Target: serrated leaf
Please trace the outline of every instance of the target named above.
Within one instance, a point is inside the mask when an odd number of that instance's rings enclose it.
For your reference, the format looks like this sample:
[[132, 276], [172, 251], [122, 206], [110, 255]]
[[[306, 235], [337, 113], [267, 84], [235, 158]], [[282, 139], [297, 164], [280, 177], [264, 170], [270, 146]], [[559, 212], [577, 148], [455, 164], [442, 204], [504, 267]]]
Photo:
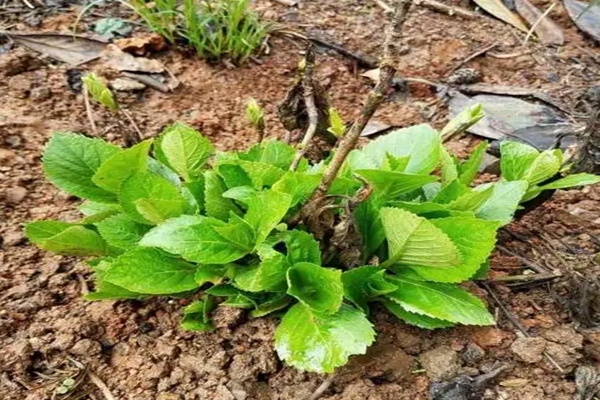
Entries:
[[474, 276], [490, 255], [495, 246], [496, 238], [496, 231], [500, 227], [500, 223], [493, 221], [488, 221], [470, 217], [451, 217], [431, 220], [431, 223], [445, 233], [459, 249], [463, 260], [459, 266], [450, 266], [444, 269], [419, 266], [410, 267], [424, 279], [439, 282], [459, 282], [464, 281]]
[[242, 160], [237, 160], [235, 163], [240, 166], [250, 179], [254, 188], [261, 189], [265, 187], [269, 187], [276, 183], [286, 172], [282, 169], [271, 164]]
[[524, 180], [528, 181], [530, 185], [536, 185], [545, 181], [551, 178], [558, 173], [562, 165], [562, 154], [560, 150], [547, 150], [540, 153], [538, 156], [530, 166], [525, 175]]
[[406, 167], [404, 172], [418, 174], [427, 174], [434, 170], [438, 163], [439, 157], [439, 147], [441, 142], [439, 133], [426, 124], [422, 124], [394, 131], [378, 138], [363, 148], [362, 152], [376, 163], [377, 167], [383, 165], [387, 153], [395, 157], [403, 157], [410, 156], [410, 159]]
[[406, 310], [399, 304], [391, 300], [383, 299], [381, 302], [391, 313], [408, 324], [416, 326], [423, 329], [435, 329], [451, 327], [455, 324], [450, 322], [430, 317], [420, 314], [410, 312]]
[[83, 213], [86, 217], [80, 222], [83, 224], [93, 224], [101, 221], [113, 215], [123, 212], [119, 204], [103, 203], [99, 203], [86, 200], [81, 204], [77, 207], [79, 211]]
[[211, 283], [217, 285], [221, 283], [229, 273], [231, 266], [229, 265], [217, 265], [206, 264], [202, 265], [199, 265], [197, 269], [194, 278], [199, 287], [207, 283]]
[[247, 252], [251, 252], [254, 248], [256, 233], [253, 226], [236, 214], [231, 213], [229, 222], [226, 224], [220, 225], [222, 224], [213, 225], [213, 229], [221, 236], [241, 249]]
[[148, 296], [139, 293], [133, 292], [121, 287], [108, 282], [104, 278], [104, 274], [110, 265], [110, 262], [102, 261], [93, 267], [95, 278], [95, 290], [85, 295], [85, 299], [89, 301], [111, 300], [128, 299], [135, 299], [140, 300]]
[[189, 204], [181, 194], [177, 187], [166, 179], [151, 172], [136, 172], [124, 181], [119, 192], [119, 202], [128, 217], [135, 221], [143, 224], [154, 225], [159, 223], [167, 219], [178, 216], [186, 212], [189, 208]]
[[269, 164], [284, 170], [288, 170], [296, 154], [296, 150], [291, 146], [280, 141], [274, 140], [267, 140], [253, 146], [247, 151], [238, 153], [239, 158], [243, 160]]
[[97, 186], [114, 193], [118, 193], [122, 183], [134, 173], [147, 170], [148, 153], [153, 140], [147, 140], [137, 144], [130, 148], [117, 153], [107, 160], [103, 162], [93, 176], [92, 180]]
[[341, 270], [322, 267], [316, 264], [306, 263], [298, 263], [287, 270], [288, 293], [315, 311], [326, 313], [334, 313], [340, 308], [343, 298], [343, 287], [341, 279]]
[[136, 248], [116, 258], [105, 273], [104, 280], [134, 292], [154, 295], [178, 293], [188, 291], [198, 287], [194, 277], [196, 270], [196, 265], [177, 259], [158, 249], [146, 248]]
[[398, 157], [392, 155], [386, 152], [386, 158], [384, 163], [381, 169], [397, 172], [404, 172], [404, 171], [410, 160], [410, 156]]
[[470, 192], [469, 188], [457, 179], [456, 179], [448, 183], [435, 194], [431, 201], [439, 204], [447, 204]]
[[458, 165], [459, 181], [465, 185], [470, 185], [476, 176], [478, 172], [487, 148], [488, 147], [488, 143], [484, 141], [479, 144], [471, 154], [469, 158]]
[[455, 323], [460, 323], [466, 325], [494, 325], [494, 318], [487, 310], [483, 302], [468, 292], [452, 284], [428, 282], [397, 276], [388, 278], [398, 286], [398, 290], [385, 295], [391, 300], [401, 305], [406, 311]]
[[237, 186], [227, 190], [223, 193], [223, 197], [235, 200], [243, 204], [247, 205], [250, 199], [257, 193], [256, 189], [250, 186]]
[[361, 310], [367, 313], [369, 310], [368, 303], [379, 296], [395, 291], [397, 287], [385, 279], [385, 270], [376, 266], [364, 266], [345, 271], [342, 275], [342, 281], [344, 289], [344, 296]]
[[204, 300], [199, 300], [191, 303], [183, 309], [183, 316], [181, 322], [182, 329], [188, 331], [196, 331], [203, 332], [212, 330], [214, 327], [210, 320], [210, 313], [216, 305], [209, 294]]
[[55, 133], [50, 140], [44, 152], [43, 159], [43, 166], [45, 174], [49, 180], [63, 191], [81, 198], [86, 198], [94, 201], [107, 203], [116, 202], [116, 196], [93, 183], [92, 178], [102, 163], [121, 151], [118, 147], [99, 139], [94, 139], [71, 133]]
[[333, 108], [329, 108], [328, 115], [329, 113], [329, 125], [328, 132], [332, 133], [336, 138], [340, 138], [344, 135], [345, 129], [345, 125], [343, 120], [340, 116], [338, 112]]
[[462, 260], [459, 251], [447, 235], [426, 219], [415, 215], [405, 210], [394, 208], [382, 208], [381, 216], [388, 243], [389, 257], [383, 265], [387, 267], [397, 264], [437, 267], [445, 268], [459, 265]]
[[262, 245], [258, 247], [257, 252], [261, 260], [260, 264], [253, 266], [244, 266], [239, 268], [235, 276], [235, 283], [237, 287], [245, 291], [251, 292], [274, 291], [281, 291], [285, 292], [287, 288], [286, 276], [287, 270], [291, 267], [285, 255], [266, 245]]
[[252, 309], [257, 307], [256, 301], [252, 298], [250, 293], [241, 290], [231, 285], [221, 285], [217, 286], [213, 286], [204, 293], [216, 296], [227, 297], [226, 301], [219, 305], [232, 307], [237, 308], [248, 309]]
[[158, 144], [161, 153], [168, 165], [180, 175], [185, 181], [189, 182], [201, 176], [203, 167], [208, 159], [214, 154], [214, 147], [211, 142], [192, 127], [181, 122], [177, 122], [164, 130], [159, 139]]
[[265, 316], [277, 311], [281, 310], [285, 308], [293, 301], [292, 297], [284, 293], [276, 293], [267, 300], [257, 305], [256, 309], [251, 311], [251, 315], [253, 318], [257, 318]]
[[443, 185], [453, 181], [458, 178], [458, 167], [456, 161], [444, 147], [440, 145], [439, 147], [440, 155], [440, 165], [442, 181]]
[[217, 173], [213, 171], [207, 171], [204, 173], [205, 183], [205, 194], [204, 198], [205, 202], [206, 216], [213, 217], [225, 221], [229, 219], [230, 211], [239, 214], [240, 210], [231, 199], [223, 197], [223, 193], [227, 190], [223, 182]]
[[36, 221], [26, 225], [25, 229], [25, 233], [28, 239], [43, 249], [59, 254], [79, 256], [93, 256], [104, 255], [108, 251], [105, 241], [94, 231], [86, 228], [80, 225], [58, 221]]
[[493, 194], [493, 187], [489, 187], [482, 190], [474, 191], [476, 190], [471, 190], [452, 201], [445, 206], [450, 210], [461, 211], [475, 211], [479, 209], [490, 199]]
[[503, 141], [500, 145], [500, 165], [502, 177], [508, 181], [523, 180], [525, 177], [530, 167], [540, 153], [537, 149], [529, 145], [523, 143], [512, 141]]
[[572, 174], [545, 185], [544, 185], [539, 188], [543, 190], [556, 189], [561, 189], [573, 187], [589, 185], [593, 185], [600, 182], [600, 176], [586, 173], [579, 173], [575, 174]]
[[319, 184], [322, 177], [321, 174], [311, 174], [294, 171], [287, 171], [272, 187], [273, 190], [283, 193], [289, 194], [292, 198], [290, 207], [294, 207], [298, 204], [306, 202], [312, 194]]
[[504, 225], [510, 223], [514, 214], [518, 207], [519, 203], [525, 194], [529, 185], [526, 181], [501, 181], [490, 184], [484, 184], [475, 189], [481, 191], [486, 190], [491, 186], [493, 190], [491, 197], [476, 211], [475, 215], [481, 219], [498, 221]]
[[356, 354], [364, 354], [368, 346], [372, 344], [375, 337], [375, 333], [371, 325], [363, 313], [345, 304], [334, 314], [322, 314], [314, 312], [304, 304], [297, 304], [288, 311], [283, 318], [275, 333], [275, 348], [280, 358], [290, 365], [301, 370], [320, 373], [331, 373], [338, 367], [347, 363], [349, 356]]
[[181, 215], [182, 216], [168, 220], [162, 224], [150, 230], [142, 239], [139, 244], [140, 246], [160, 248], [170, 253], [180, 255], [186, 260], [203, 264], [226, 264], [243, 257], [247, 252], [236, 245], [228, 241], [216, 232], [214, 228], [226, 225], [226, 223], [210, 217]]
[[298, 263], [305, 262], [320, 265], [321, 263], [321, 254], [319, 244], [310, 233], [298, 230], [290, 230], [277, 235], [274, 244], [281, 242], [285, 243], [287, 250], [287, 258], [290, 264], [293, 265]]
[[402, 195], [413, 191], [420, 188], [426, 184], [437, 181], [436, 176], [413, 174], [400, 172], [377, 170], [358, 170], [354, 172], [372, 185], [375, 191], [374, 195], [390, 200], [395, 199]]
[[99, 233], [102, 237], [109, 245], [126, 250], [130, 250], [137, 246], [143, 235], [147, 233], [150, 228], [148, 226], [137, 223], [128, 218], [125, 214], [118, 214], [107, 218], [95, 224]]
[[248, 200], [248, 210], [243, 219], [254, 228], [255, 234], [255, 244], [258, 245], [264, 242], [267, 237], [271, 232], [282, 220], [291, 206], [292, 197], [287, 194], [278, 192], [274, 190], [269, 190], [256, 193], [253, 197]]
[[362, 202], [356, 207], [353, 213], [354, 218], [360, 234], [363, 241], [365, 257], [368, 257], [374, 253], [382, 244], [385, 240], [385, 233], [381, 219], [380, 212], [381, 208], [384, 203], [383, 199], [372, 197]]
[[119, 107], [115, 99], [113, 94], [103, 81], [96, 74], [92, 72], [87, 74], [81, 78], [85, 86], [85, 89], [91, 94], [92, 98], [106, 107], [112, 111], [117, 111]]

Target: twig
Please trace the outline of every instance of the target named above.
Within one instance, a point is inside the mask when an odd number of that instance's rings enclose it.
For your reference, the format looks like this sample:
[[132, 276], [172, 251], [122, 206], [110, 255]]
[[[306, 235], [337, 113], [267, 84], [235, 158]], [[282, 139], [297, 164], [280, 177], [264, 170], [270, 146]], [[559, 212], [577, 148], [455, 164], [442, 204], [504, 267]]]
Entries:
[[133, 128], [135, 133], [134, 135], [129, 135], [129, 133], [125, 139], [127, 143], [128, 146], [130, 146], [140, 142], [142, 139], [143, 135], [139, 129], [135, 121], [131, 115], [127, 110], [123, 109], [121, 109], [122, 114], [127, 118]]
[[516, 258], [524, 264], [533, 270], [541, 274], [548, 273], [548, 269], [521, 256], [501, 245], [496, 245], [497, 249], [508, 255]]
[[335, 377], [335, 374], [330, 374], [321, 384], [306, 400], [316, 400], [320, 398], [331, 385], [332, 384]]
[[476, 58], [486, 53], [490, 50], [498, 46], [498, 42], [495, 42], [482, 48], [476, 51], [472, 54], [463, 60], [450, 70], [448, 73], [449, 74], [453, 73], [464, 65]]
[[359, 66], [371, 69], [377, 68], [377, 61], [365, 55], [359, 54], [351, 51], [337, 44], [329, 42], [317, 37], [309, 36], [308, 40], [314, 43], [334, 50], [340, 54], [350, 58], [356, 61]]
[[294, 0], [273, 0], [276, 2], [286, 6], [294, 6], [298, 4], [298, 1]]
[[304, 76], [302, 82], [304, 100], [308, 117], [308, 126], [306, 132], [293, 161], [290, 167], [290, 171], [295, 171], [302, 158], [306, 153], [309, 145], [317, 130], [319, 114], [315, 104], [314, 87], [313, 77], [314, 67], [314, 53], [310, 45], [309, 46], [305, 58]]
[[89, 294], [89, 289], [87, 284], [83, 276], [79, 274], [77, 274], [77, 278], [81, 286], [81, 292], [84, 296], [88, 294]]
[[107, 400], [116, 400], [105, 383], [96, 375], [92, 372], [88, 370], [88, 378], [89, 376], [91, 382], [99, 389], [105, 398]]
[[35, 9], [35, 5], [34, 7], [28, 0], [22, 0], [25, 5], [29, 8], [31, 9]]
[[167, 93], [171, 91], [171, 87], [158, 81], [151, 77], [144, 74], [133, 73], [129, 72], [124, 72], [123, 75], [127, 77], [142, 83], [152, 88], [164, 93]]
[[388, 4], [381, 0], [374, 0], [375, 3], [387, 13], [391, 13], [390, 14], [394, 12], [394, 9], [388, 5]]
[[487, 279], [488, 282], [504, 282], [502, 283], [516, 282], [520, 283], [527, 282], [546, 281], [558, 278], [562, 276], [562, 274], [548, 273], [536, 273], [534, 274], [527, 274], [515, 275], [501, 276], [493, 278]]
[[359, 116], [339, 142], [333, 158], [326, 171], [318, 187], [312, 196], [311, 200], [307, 205], [316, 200], [324, 197], [337, 175], [349, 153], [355, 148], [361, 133], [380, 105], [384, 102], [386, 94], [391, 87], [398, 63], [398, 49], [400, 44], [402, 27], [412, 2], [411, 0], [399, 0], [397, 4], [393, 18], [386, 35], [382, 59], [380, 65], [380, 78], [377, 84], [369, 93], [366, 102], [363, 107]]
[[531, 36], [535, 30], [543, 20], [547, 17], [549, 13], [553, 10], [557, 3], [553, 2], [548, 8], [536, 21], [531, 27], [523, 41], [522, 46], [526, 46], [527, 43]]
[[94, 136], [98, 136], [97, 127], [96, 127], [91, 106], [89, 99], [89, 95], [87, 89], [84, 84], [83, 91], [84, 100], [86, 111], [87, 117], [91, 127], [92, 133]]
[[453, 16], [455, 15], [470, 19], [475, 19], [481, 16], [471, 11], [464, 8], [447, 5], [443, 3], [436, 0], [414, 0], [415, 5], [422, 5], [436, 11]]

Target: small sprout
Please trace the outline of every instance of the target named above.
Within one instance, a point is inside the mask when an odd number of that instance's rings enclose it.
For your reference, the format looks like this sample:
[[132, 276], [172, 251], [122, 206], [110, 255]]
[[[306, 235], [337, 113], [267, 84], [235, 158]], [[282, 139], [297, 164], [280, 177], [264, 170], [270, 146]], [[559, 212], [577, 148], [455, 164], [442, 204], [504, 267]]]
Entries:
[[72, 390], [76, 382], [74, 379], [70, 378], [65, 378], [61, 383], [55, 390], [56, 394], [62, 395], [66, 394]]
[[481, 120], [485, 115], [482, 104], [477, 104], [466, 109], [451, 120], [442, 130], [441, 135], [445, 142], [455, 135], [463, 132]]
[[119, 107], [115, 99], [113, 94], [110, 90], [106, 85], [104, 81], [94, 73], [87, 73], [82, 79], [85, 86], [85, 90], [87, 90], [95, 100], [103, 105], [112, 111], [117, 111]]
[[265, 127], [264, 116], [264, 112], [258, 103], [254, 98], [250, 98], [247, 102], [246, 107], [246, 117], [255, 128], [259, 135], [259, 143], [264, 136]]
[[345, 131], [345, 126], [344, 122], [337, 111], [333, 108], [329, 108], [329, 121], [330, 127], [328, 128], [328, 132], [332, 133], [335, 137], [340, 138], [344, 135]]

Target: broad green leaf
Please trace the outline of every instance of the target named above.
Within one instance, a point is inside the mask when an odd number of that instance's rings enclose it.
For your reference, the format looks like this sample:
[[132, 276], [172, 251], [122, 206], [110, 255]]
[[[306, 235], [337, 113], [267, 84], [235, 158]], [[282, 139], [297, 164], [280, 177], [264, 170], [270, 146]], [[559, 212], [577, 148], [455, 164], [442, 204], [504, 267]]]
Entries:
[[214, 228], [225, 226], [224, 222], [210, 217], [181, 215], [182, 216], [168, 220], [162, 224], [150, 230], [142, 239], [139, 244], [140, 246], [160, 248], [170, 253], [180, 255], [186, 260], [203, 264], [226, 264], [243, 257], [247, 252], [236, 245], [228, 241], [216, 232]]
[[342, 275], [342, 281], [344, 288], [344, 296], [361, 310], [365, 312], [369, 311], [368, 303], [379, 296], [395, 291], [397, 287], [385, 279], [385, 270], [376, 266], [363, 266], [345, 271]]
[[137, 222], [150, 225], [154, 225], [170, 218], [176, 217], [188, 211], [189, 205], [176, 186], [166, 179], [151, 172], [137, 172], [132, 175], [123, 182], [119, 194], [119, 202], [128, 217]]
[[472, 190], [462, 195], [455, 200], [452, 201], [446, 205], [448, 209], [458, 211], [475, 211], [479, 209], [490, 199], [493, 194], [493, 187], [489, 187], [479, 191]]
[[529, 145], [523, 143], [512, 141], [503, 141], [500, 145], [500, 150], [501, 156], [500, 161], [500, 165], [502, 177], [508, 181], [522, 180], [525, 179], [527, 172], [540, 153], [537, 149]]
[[196, 271], [195, 276], [195, 280], [199, 287], [207, 283], [211, 283], [215, 285], [219, 284], [226, 278], [232, 266], [228, 265], [219, 265], [206, 264], [202, 265], [199, 265]]
[[225, 221], [229, 219], [230, 212], [240, 213], [239, 209], [231, 199], [223, 197], [223, 193], [227, 190], [222, 180], [216, 172], [212, 171], [207, 171], [204, 173], [205, 181], [205, 197], [204, 195], [206, 215], [212, 217]]
[[250, 199], [257, 193], [256, 189], [250, 186], [237, 186], [228, 190], [223, 193], [223, 197], [235, 200], [239, 202], [247, 205]]
[[55, 133], [50, 140], [44, 152], [43, 159], [43, 166], [45, 174], [49, 180], [62, 190], [77, 197], [89, 199], [98, 202], [110, 203], [116, 201], [116, 195], [99, 187], [93, 182], [92, 178], [102, 163], [121, 151], [118, 147], [99, 139], [94, 139], [71, 133]]
[[265, 187], [269, 187], [276, 183], [286, 172], [282, 169], [270, 164], [250, 161], [242, 160], [237, 160], [235, 165], [239, 165], [251, 180], [252, 186], [257, 189], [261, 189]]
[[145, 171], [147, 168], [148, 153], [153, 140], [146, 140], [130, 148], [117, 153], [107, 160], [103, 162], [93, 176], [92, 181], [98, 186], [106, 190], [114, 193], [118, 193], [123, 182], [132, 175], [137, 172]]
[[385, 240], [385, 233], [381, 219], [380, 212], [381, 208], [384, 203], [383, 199], [372, 197], [362, 202], [356, 208], [353, 213], [359, 232], [363, 241], [365, 258], [370, 256], [380, 247]]
[[471, 154], [469, 158], [458, 165], [459, 181], [465, 185], [470, 185], [476, 176], [483, 159], [486, 150], [488, 146], [488, 143], [484, 141], [479, 144]]
[[244, 218], [254, 229], [255, 233], [255, 245], [263, 243], [272, 230], [280, 223], [290, 207], [292, 198], [290, 195], [272, 190], [258, 192], [257, 194], [248, 200], [248, 210]]
[[301, 370], [320, 373], [331, 373], [337, 368], [347, 363], [349, 356], [356, 354], [364, 354], [375, 338], [375, 333], [370, 323], [362, 312], [344, 304], [335, 314], [323, 314], [314, 312], [307, 306], [303, 304], [295, 304], [284, 316], [275, 333], [275, 347], [279, 357], [289, 365]]
[[402, 306], [406, 311], [450, 322], [468, 325], [494, 325], [494, 318], [487, 310], [483, 302], [468, 292], [452, 284], [428, 282], [398, 276], [389, 278], [399, 289], [385, 296]]
[[104, 280], [134, 292], [154, 295], [178, 293], [188, 291], [198, 287], [194, 277], [197, 266], [175, 258], [157, 249], [147, 248], [136, 248], [116, 258], [105, 273]]
[[287, 288], [286, 276], [287, 270], [291, 267], [285, 255], [266, 245], [262, 245], [258, 247], [257, 252], [261, 260], [260, 264], [253, 266], [244, 266], [239, 268], [235, 276], [235, 285], [242, 290], [250, 292], [275, 291], [281, 291], [285, 292]]
[[26, 225], [25, 229], [25, 233], [28, 239], [43, 249], [60, 254], [78, 256], [95, 256], [107, 254], [107, 247], [105, 242], [95, 231], [86, 228], [80, 225], [58, 221], [36, 221]]
[[204, 198], [205, 194], [205, 183], [204, 176], [200, 176], [195, 180], [185, 183], [184, 186], [189, 192], [193, 197], [197, 205], [199, 214], [200, 212], [201, 214], [205, 207], [205, 202]]
[[99, 203], [86, 200], [81, 204], [77, 207], [79, 211], [83, 213], [86, 217], [80, 222], [83, 224], [93, 224], [101, 221], [109, 217], [122, 212], [121, 206], [119, 204], [103, 203]]
[[391, 200], [420, 188], [424, 185], [438, 180], [435, 176], [414, 174], [399, 172], [376, 170], [359, 170], [354, 172], [372, 185], [375, 191], [374, 195]]
[[341, 270], [322, 267], [316, 264], [306, 263], [298, 263], [287, 270], [288, 294], [292, 295], [315, 311], [326, 313], [334, 313], [340, 308], [343, 298], [343, 287], [341, 279]]
[[459, 251], [447, 235], [428, 220], [401, 209], [391, 208], [382, 208], [381, 216], [388, 243], [389, 257], [383, 266], [387, 267], [397, 264], [437, 267], [445, 268], [459, 265], [462, 260]]
[[[368, 155], [362, 151], [356, 149], [351, 151], [345, 161], [343, 166], [342, 171], [346, 169], [346, 168], [351, 171], [362, 170], [366, 169], [369, 170], [374, 169], [378, 169], [383, 166], [389, 166], [389, 159], [390, 155], [386, 153], [386, 157], [383, 163], [381, 164], [377, 162]], [[406, 158], [408, 164], [409, 157]], [[388, 170], [393, 170], [390, 168], [385, 168]]]
[[455, 324], [454, 323], [434, 318], [421, 314], [413, 313], [406, 310], [399, 304], [391, 300], [383, 299], [382, 303], [391, 313], [408, 324], [416, 326], [423, 329], [435, 329], [451, 327]]
[[535, 185], [544, 182], [558, 173], [562, 165], [562, 154], [560, 151], [550, 150], [542, 151], [531, 165], [525, 174], [524, 179], [529, 182], [530, 185]]
[[600, 176], [586, 173], [579, 173], [575, 174], [572, 174], [547, 184], [540, 187], [540, 189], [544, 190], [555, 189], [561, 189], [573, 187], [589, 185], [593, 185], [600, 182]]
[[417, 215], [429, 215], [435, 214], [435, 216], [440, 216], [444, 217], [449, 215], [450, 212], [447, 205], [430, 202], [423, 202], [419, 203], [415, 202], [399, 201], [394, 201], [389, 203], [389, 205], [394, 207], [403, 209]]
[[487, 190], [490, 186], [494, 188], [491, 196], [475, 213], [477, 217], [481, 219], [498, 221], [505, 225], [511, 222], [513, 216], [518, 207], [519, 203], [525, 194], [529, 185], [526, 181], [501, 181], [490, 184], [484, 184], [475, 189], [481, 191]]
[[272, 186], [272, 189], [279, 192], [289, 194], [292, 198], [290, 207], [294, 207], [298, 204], [306, 202], [320, 183], [322, 176], [321, 174], [311, 174], [293, 171], [288, 171], [283, 175], [281, 179]]
[[442, 181], [444, 185], [458, 179], [459, 175], [458, 171], [458, 167], [456, 161], [444, 147], [445, 146], [439, 145], [440, 157], [440, 165]]
[[246, 152], [237, 153], [239, 158], [243, 160], [273, 165], [283, 170], [288, 170], [296, 154], [296, 150], [291, 146], [280, 141], [274, 140], [268, 140], [253, 146]]
[[251, 311], [251, 315], [253, 318], [257, 318], [265, 316], [272, 313], [283, 309], [289, 305], [293, 301], [292, 297], [284, 293], [277, 293], [272, 295], [269, 299], [257, 305], [256, 309]]
[[136, 299], [141, 300], [148, 296], [139, 293], [133, 292], [121, 287], [108, 282], [104, 278], [104, 273], [110, 266], [110, 262], [102, 261], [94, 267], [93, 267], [95, 279], [95, 290], [92, 292], [85, 295], [85, 299], [89, 301], [109, 300], [130, 299]]
[[452, 217], [448, 218], [434, 219], [430, 222], [445, 233], [459, 249], [462, 257], [462, 262], [457, 266], [449, 266], [443, 269], [437, 268], [418, 266], [410, 267], [424, 279], [433, 281], [444, 282], [459, 282], [464, 281], [474, 276], [490, 255], [494, 247], [496, 240], [496, 232], [500, 225], [497, 221], [488, 221], [470, 217]]
[[470, 192], [469, 188], [457, 179], [456, 179], [449, 183], [448, 183], [435, 194], [431, 201], [439, 204], [447, 204]]
[[184, 308], [181, 323], [182, 329], [188, 331], [198, 331], [202, 332], [214, 329], [214, 327], [210, 320], [210, 313], [215, 306], [212, 296], [208, 295], [204, 300], [195, 301]]
[[148, 226], [137, 223], [128, 218], [125, 214], [116, 214], [101, 221], [95, 224], [99, 233], [102, 237], [109, 245], [126, 250], [130, 250], [137, 246], [143, 235], [147, 233], [150, 228]]
[[219, 305], [232, 307], [236, 308], [249, 309], [256, 309], [257, 305], [256, 301], [252, 298], [250, 293], [241, 290], [231, 285], [221, 285], [217, 286], [213, 286], [204, 293], [212, 295], [223, 297], [227, 297], [226, 301]]
[[289, 231], [286, 231], [276, 236], [275, 244], [281, 242], [285, 243], [287, 250], [287, 258], [290, 264], [293, 265], [298, 263], [305, 262], [320, 265], [321, 263], [321, 254], [319, 244], [310, 233], [298, 230], [293, 230]]
[[208, 159], [214, 154], [214, 147], [211, 142], [193, 128], [181, 122], [178, 122], [165, 129], [161, 135], [158, 142], [161, 152], [170, 167], [178, 173], [185, 181], [189, 182], [201, 176], [203, 167]]
[[383, 165], [387, 153], [395, 157], [401, 157], [410, 156], [410, 159], [406, 167], [404, 172], [418, 174], [427, 174], [434, 170], [438, 163], [439, 157], [439, 147], [441, 142], [439, 133], [426, 124], [422, 124], [394, 131], [378, 138], [363, 148], [362, 152], [374, 161], [378, 167]]
[[221, 225], [222, 224], [213, 225], [214, 230], [221, 236], [239, 248], [249, 253], [253, 250], [255, 242], [256, 234], [253, 226], [236, 214], [231, 213], [229, 223]]

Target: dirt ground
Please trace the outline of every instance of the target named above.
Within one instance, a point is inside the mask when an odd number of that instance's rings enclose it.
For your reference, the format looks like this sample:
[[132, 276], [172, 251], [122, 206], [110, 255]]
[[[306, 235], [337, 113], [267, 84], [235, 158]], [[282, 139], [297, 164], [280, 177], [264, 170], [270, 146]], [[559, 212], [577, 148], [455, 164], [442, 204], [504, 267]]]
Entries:
[[[40, 219], [75, 219], [77, 200], [56, 190], [42, 177], [40, 157], [44, 144], [53, 131], [91, 132], [82, 95], [67, 83], [79, 71], [96, 70], [102, 73], [101, 61], [73, 69], [16, 46], [0, 55], [0, 388], [1, 400], [67, 399], [52, 393], [67, 377], [85, 377], [72, 399], [164, 400], [191, 399], [232, 400], [305, 400], [327, 377], [297, 371], [280, 363], [273, 349], [274, 318], [253, 320], [239, 310], [217, 310], [213, 316], [218, 330], [205, 334], [184, 332], [177, 327], [183, 302], [161, 297], [149, 301], [87, 302], [81, 296], [92, 284], [88, 268], [74, 258], [55, 256], [31, 246], [22, 234], [23, 222]], [[488, 283], [500, 304], [482, 287], [471, 285], [497, 315], [497, 326], [484, 328], [461, 327], [430, 332], [404, 325], [382, 311], [374, 312], [378, 341], [366, 356], [355, 357], [348, 366], [341, 369], [321, 398], [327, 400], [464, 399], [468, 397], [440, 397], [430, 383], [461, 375], [475, 377], [503, 368], [495, 378], [482, 384], [482, 394], [469, 398], [535, 400], [576, 398], [574, 367], [600, 363], [600, 333], [585, 328], [570, 310], [579, 289], [573, 281], [561, 279], [523, 287], [509, 287], [504, 281]], [[522, 47], [523, 34], [489, 16], [471, 20], [439, 13], [423, 7], [414, 7], [405, 27], [406, 50], [399, 69], [401, 76], [445, 82], [449, 71], [474, 52], [496, 41], [495, 54], [513, 55], [507, 58], [480, 56], [466, 64], [481, 71], [483, 82], [545, 90], [573, 109], [580, 110], [587, 87], [600, 84], [600, 48], [576, 29], [560, 2], [550, 14], [565, 32], [567, 44], [560, 47], [545, 47], [533, 41]], [[296, 68], [306, 43], [275, 33], [269, 41], [271, 53], [236, 70], [212, 65], [173, 50], [155, 54], [182, 83], [171, 94], [149, 89], [137, 94], [119, 93], [118, 98], [132, 114], [146, 137], [156, 136], [165, 125], [180, 120], [196, 126], [221, 149], [244, 149], [256, 139], [243, 114], [244, 102], [254, 96], [266, 109], [267, 136], [282, 137], [285, 132], [276, 115], [276, 108], [296, 79]], [[521, 274], [533, 264], [558, 273], [579, 269], [592, 281], [600, 274], [595, 256], [600, 250], [600, 187], [558, 193], [549, 201], [503, 231], [498, 241], [505, 251], [498, 250], [492, 258], [492, 279]], [[342, 44], [377, 58], [387, 18], [376, 2], [364, 0], [301, 1], [299, 6], [289, 8], [274, 1], [260, 0], [256, 5], [265, 18]], [[327, 88], [333, 105], [347, 121], [352, 118], [372, 85], [351, 60], [320, 49], [317, 69], [319, 81]], [[447, 122], [447, 106], [437, 100], [433, 86], [410, 82], [408, 96], [384, 104], [375, 119], [398, 127], [427, 121], [438, 127]], [[0, 24], [16, 31], [66, 31], [76, 19], [80, 7], [66, 5], [54, 12], [27, 13], [0, 13]], [[109, 113], [93, 107], [100, 135], [119, 143], [124, 130]], [[85, 31], [101, 15], [123, 15], [123, 8], [102, 5], [83, 19], [79, 31]], [[460, 156], [477, 142], [476, 137], [462, 136], [449, 145]], [[508, 319], [503, 307], [519, 322], [529, 339]], [[449, 4], [473, 8], [468, 0], [453, 0]], [[551, 2], [539, 0], [534, 2], [545, 10]], [[26, 9], [20, 1], [8, 6]], [[574, 122], [585, 124], [585, 114]]]

